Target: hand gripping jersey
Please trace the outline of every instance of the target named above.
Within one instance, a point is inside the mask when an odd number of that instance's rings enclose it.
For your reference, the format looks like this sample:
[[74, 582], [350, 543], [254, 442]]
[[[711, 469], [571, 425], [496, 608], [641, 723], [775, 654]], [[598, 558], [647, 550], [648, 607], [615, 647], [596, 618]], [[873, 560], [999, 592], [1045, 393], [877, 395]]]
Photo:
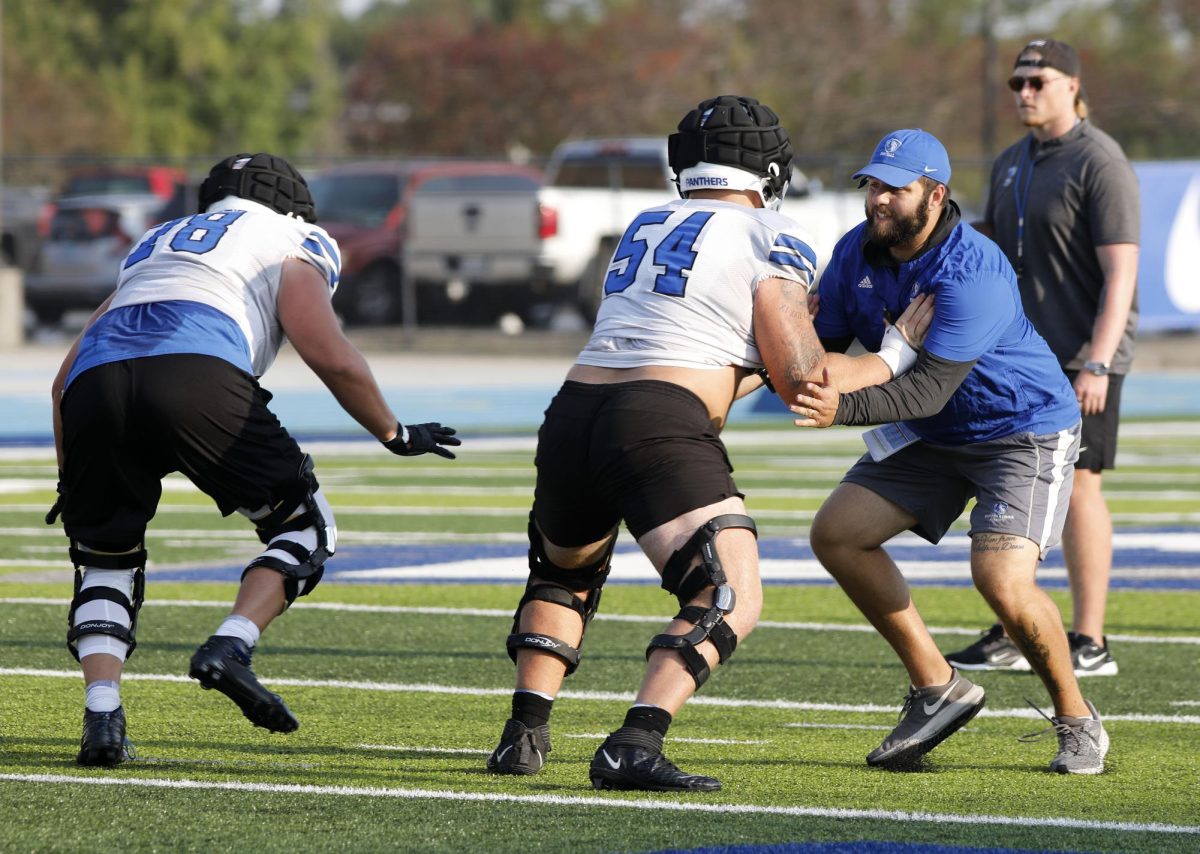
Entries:
[[774, 211], [703, 199], [681, 199], [642, 212], [630, 224], [615, 251], [604, 284], [604, 294], [592, 337], [576, 361], [581, 364], [620, 368], [659, 365], [715, 369], [730, 365], [755, 369], [763, 367], [752, 327], [754, 295], [759, 282], [769, 278], [790, 279], [810, 288], [815, 273], [816, 257], [806, 236], [793, 220]]
[[273, 362], [284, 339], [276, 304], [284, 260], [292, 258], [302, 259], [322, 272], [331, 298], [340, 276], [340, 255], [335, 241], [320, 227], [275, 212], [255, 202], [229, 196], [214, 212], [196, 214], [165, 223], [150, 229], [122, 263], [115, 296], [107, 312], [87, 330], [67, 382], [89, 367], [120, 360], [167, 354], [201, 354], [223, 358], [256, 377], [262, 375]]

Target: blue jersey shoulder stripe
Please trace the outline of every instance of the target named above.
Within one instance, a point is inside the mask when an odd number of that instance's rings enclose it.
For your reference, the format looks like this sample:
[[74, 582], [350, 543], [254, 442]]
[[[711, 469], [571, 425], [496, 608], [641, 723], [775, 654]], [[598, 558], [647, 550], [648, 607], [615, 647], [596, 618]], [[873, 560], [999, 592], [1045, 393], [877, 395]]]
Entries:
[[768, 257], [769, 261], [776, 263], [782, 266], [799, 269], [811, 275], [815, 272], [813, 264], [806, 258], [790, 252], [772, 251]]
[[321, 265], [327, 270], [327, 280], [332, 292], [336, 288], [340, 279], [340, 259], [337, 252], [331, 244], [316, 233], [312, 233], [302, 242], [302, 247], [316, 259], [325, 262]]
[[807, 259], [814, 268], [816, 264], [816, 255], [813, 249], [804, 241], [797, 237], [783, 233], [776, 234], [775, 244], [771, 250], [783, 249], [798, 253]]
[[324, 248], [326, 253], [331, 259], [337, 268], [340, 270], [341, 261], [340, 256], [335, 245], [322, 234], [317, 232], [310, 232], [310, 238], [316, 238]]

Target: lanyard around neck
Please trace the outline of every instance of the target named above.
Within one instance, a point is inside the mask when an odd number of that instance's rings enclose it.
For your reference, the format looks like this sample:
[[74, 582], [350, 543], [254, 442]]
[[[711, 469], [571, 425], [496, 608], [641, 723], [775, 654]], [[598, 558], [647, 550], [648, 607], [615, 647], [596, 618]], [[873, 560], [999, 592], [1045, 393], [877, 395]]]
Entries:
[[[1023, 273], [1023, 245], [1025, 221], [1025, 211], [1034, 170], [1034, 163], [1033, 150], [1034, 138], [1030, 135], [1021, 158], [1013, 184], [1013, 192], [1017, 215], [1017, 234], [1016, 261], [1015, 266], [1018, 277]], [[1028, 165], [1028, 172], [1022, 187], [1021, 178]]]

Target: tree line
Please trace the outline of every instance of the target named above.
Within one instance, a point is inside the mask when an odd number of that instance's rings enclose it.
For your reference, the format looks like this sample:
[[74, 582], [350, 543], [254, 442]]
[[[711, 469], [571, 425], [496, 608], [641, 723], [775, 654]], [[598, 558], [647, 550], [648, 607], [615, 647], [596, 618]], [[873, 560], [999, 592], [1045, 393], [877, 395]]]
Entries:
[[989, 158], [1021, 133], [1004, 81], [1020, 46], [1035, 36], [1052, 36], [1072, 43], [1081, 55], [1093, 120], [1116, 137], [1134, 159], [1200, 157], [1200, 0], [1117, 0], [1049, 4], [1026, 0], [632, 0], [374, 0], [362, 14], [347, 15], [335, 0], [3, 0], [3, 151], [8, 158], [127, 156], [181, 159], [265, 149], [300, 158], [433, 155], [541, 157], [567, 136], [667, 134], [684, 112], [704, 97], [720, 93], [752, 94], [777, 109], [802, 156], [864, 156], [881, 134], [897, 127], [923, 127], [942, 138], [956, 161]]

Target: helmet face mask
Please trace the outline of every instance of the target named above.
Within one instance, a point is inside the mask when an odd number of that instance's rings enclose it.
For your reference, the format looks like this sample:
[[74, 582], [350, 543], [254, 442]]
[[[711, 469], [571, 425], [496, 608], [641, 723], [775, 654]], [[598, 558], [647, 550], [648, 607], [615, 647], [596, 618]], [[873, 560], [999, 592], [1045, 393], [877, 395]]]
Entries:
[[199, 195], [199, 212], [204, 212], [213, 204], [231, 195], [262, 204], [278, 213], [296, 217], [311, 223], [317, 222], [314, 202], [304, 177], [285, 159], [268, 153], [240, 153], [229, 157], [212, 167], [208, 176], [201, 185]]
[[753, 98], [726, 95], [704, 101], [681, 120], [677, 131], [668, 137], [668, 157], [681, 196], [698, 189], [754, 190], [761, 196], [764, 207], [779, 209], [791, 176], [793, 155], [787, 132], [780, 126], [776, 113]]

